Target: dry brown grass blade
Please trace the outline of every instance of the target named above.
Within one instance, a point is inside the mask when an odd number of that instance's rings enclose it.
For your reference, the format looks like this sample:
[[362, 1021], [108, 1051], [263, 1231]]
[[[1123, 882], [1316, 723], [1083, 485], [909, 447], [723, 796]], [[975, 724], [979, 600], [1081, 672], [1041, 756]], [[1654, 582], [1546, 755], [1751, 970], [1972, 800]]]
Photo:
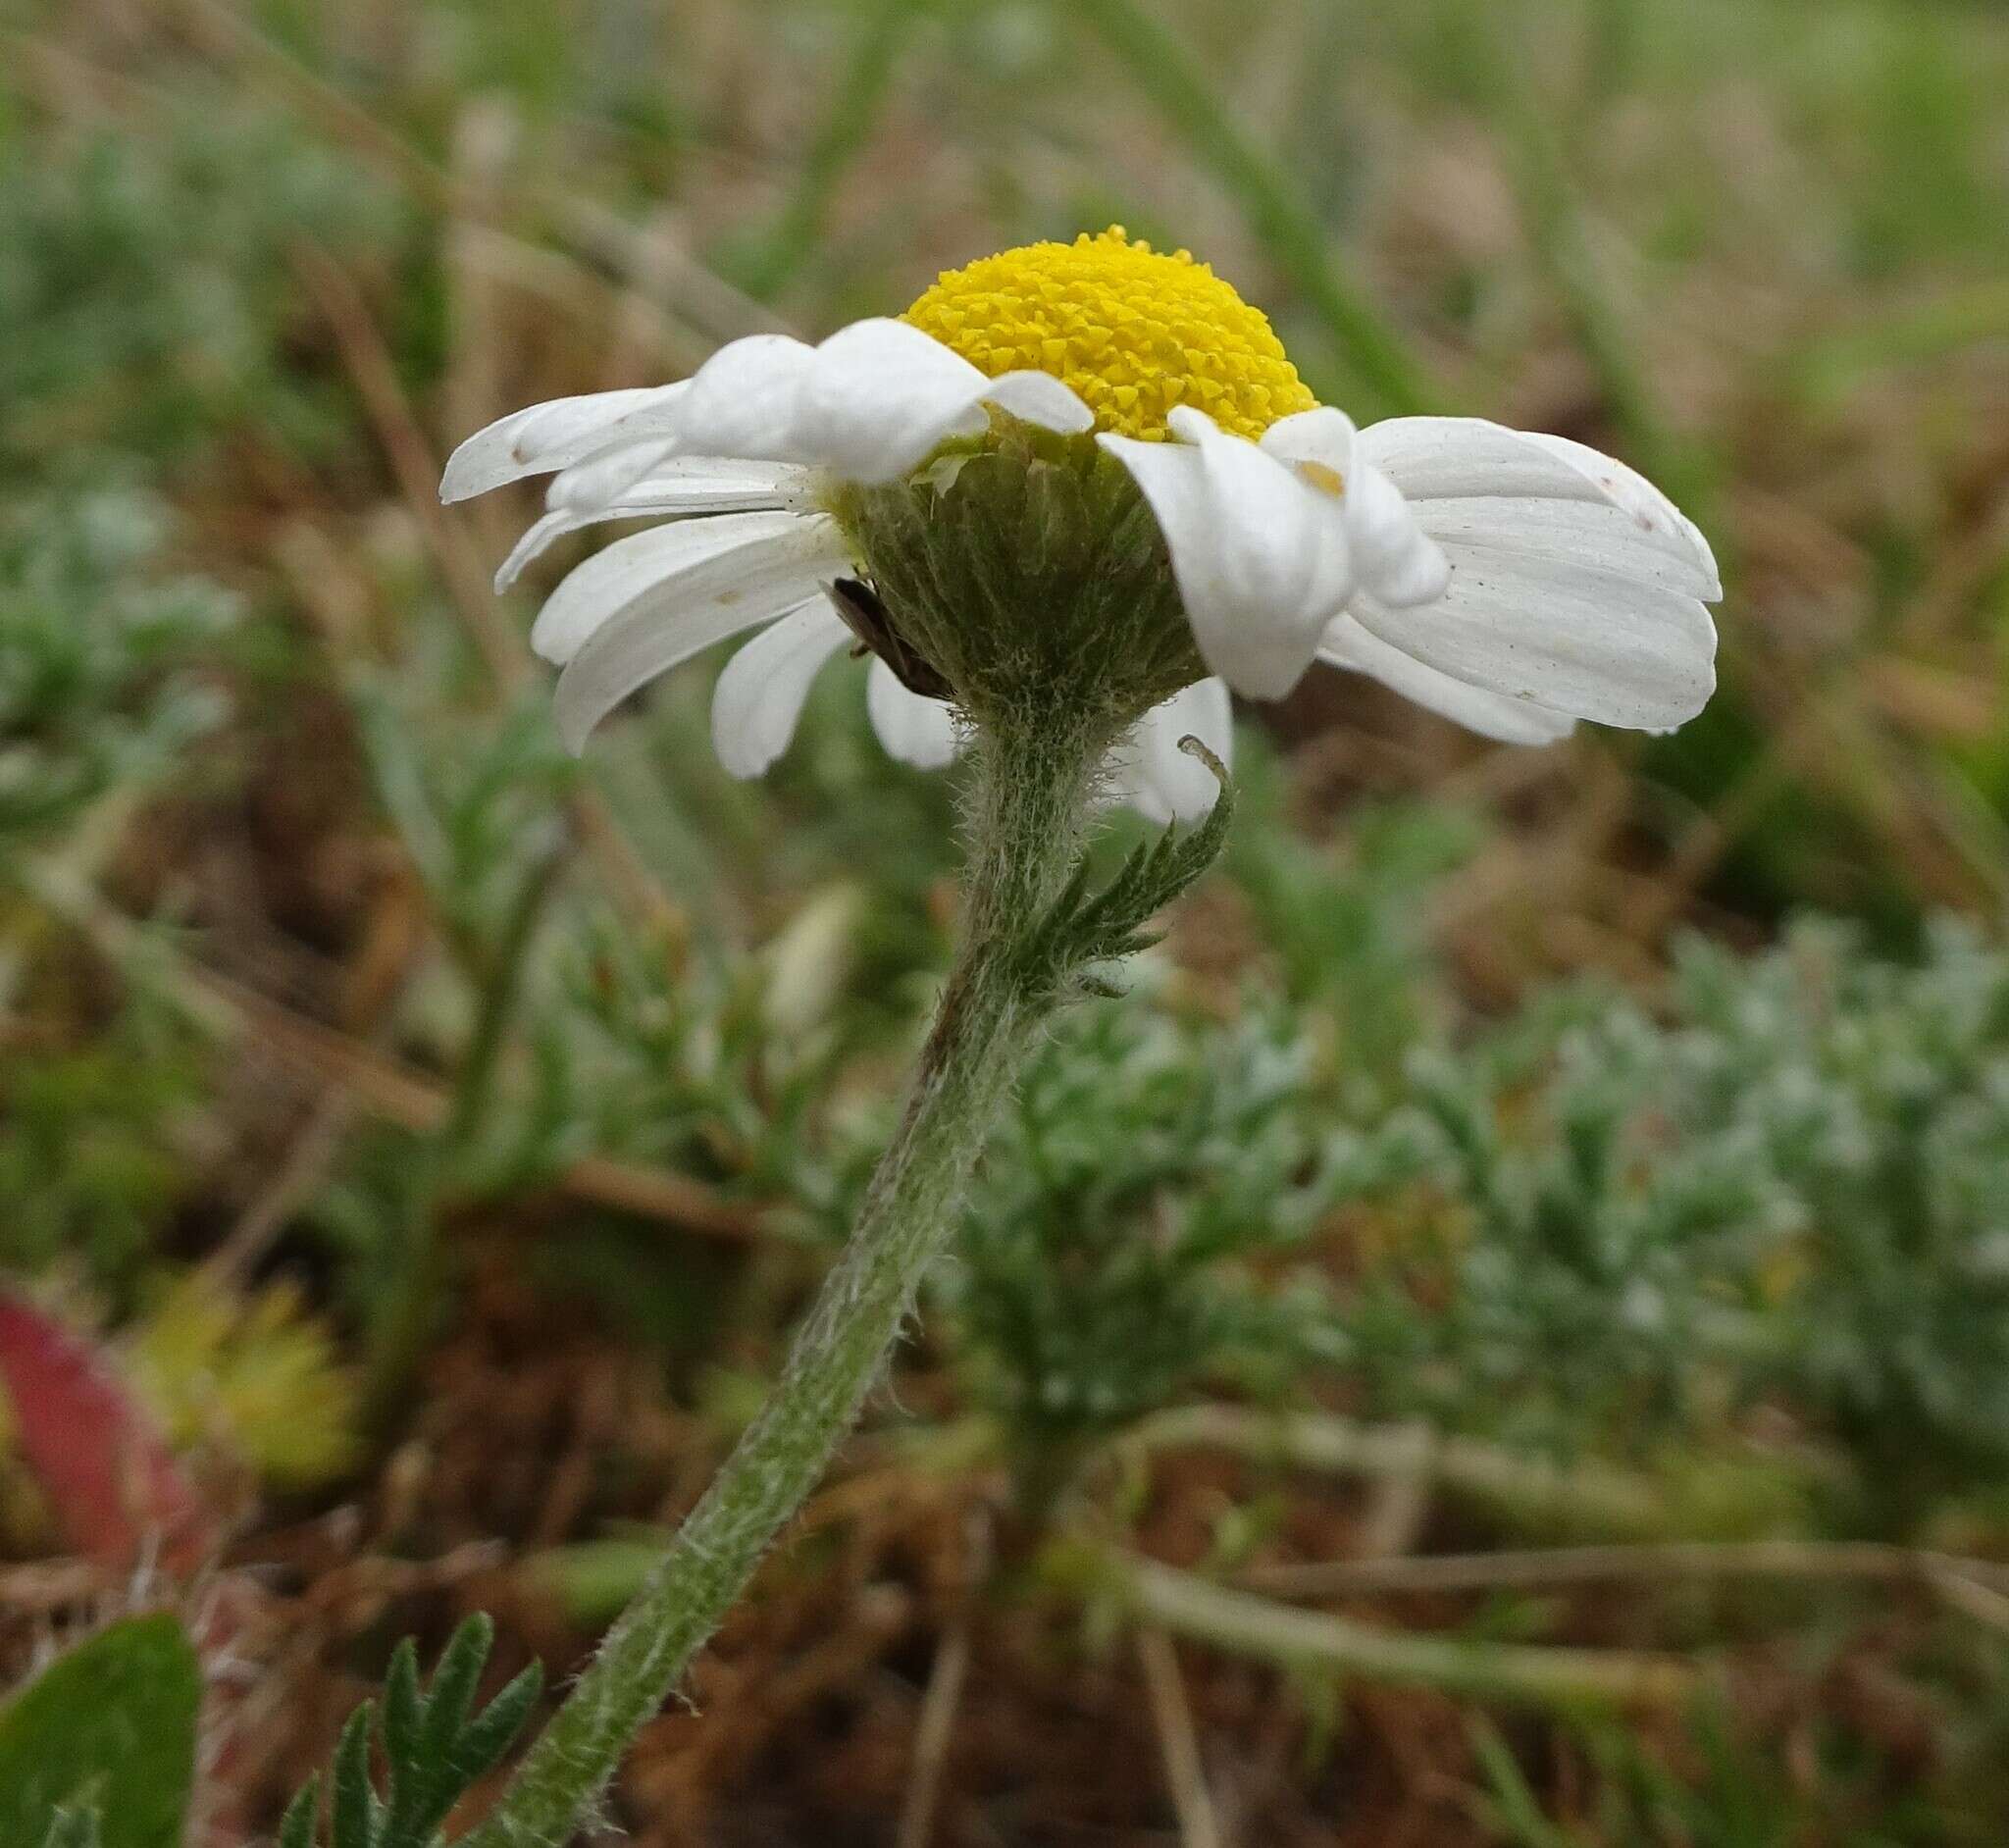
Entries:
[[[505, 621], [464, 531], [447, 516], [438, 499], [439, 464], [401, 386], [393, 363], [358, 287], [326, 253], [303, 243], [294, 255], [303, 280], [331, 326], [409, 511], [428, 540], [455, 608], [498, 687], [507, 694], [521, 687], [535, 669], [526, 646]], [[569, 799], [574, 822], [610, 885], [632, 911], [674, 936], [683, 935], [685, 916], [648, 870], [594, 790], [581, 785]]]
[[[193, 1022], [222, 1041], [253, 1036], [260, 1050], [345, 1089], [375, 1114], [420, 1134], [438, 1128], [452, 1107], [447, 1089], [347, 1034], [305, 1016], [228, 976], [177, 955], [160, 942], [142, 939], [138, 926], [85, 886], [49, 868], [24, 868], [19, 884], [31, 898], [63, 918], [117, 967], [141, 969]], [[557, 1175], [555, 1185], [575, 1199], [654, 1219], [689, 1232], [738, 1242], [762, 1236], [765, 1218], [757, 1207], [733, 1202], [687, 1176], [599, 1156], [588, 1156]]]
[[970, 1624], [966, 1614], [951, 1626], [940, 1642], [922, 1701], [915, 1740], [913, 1765], [897, 1838], [897, 1848], [927, 1848], [932, 1839], [947, 1755], [966, 1679], [971, 1650]]
[[1571, 1707], [1601, 1704], [1675, 1708], [1693, 1695], [1704, 1678], [1698, 1663], [1666, 1653], [1523, 1644], [1376, 1626], [1324, 1613], [1303, 1611], [1113, 1547], [1086, 1542], [1056, 1551], [1052, 1575], [1087, 1593], [1104, 1595], [1138, 1621], [1233, 1654], [1298, 1672], [1325, 1672], [1397, 1686], [1415, 1686], [1513, 1705]]
[[1249, 1587], [1289, 1597], [1321, 1598], [1399, 1592], [1432, 1593], [1555, 1588], [1603, 1582], [1697, 1581], [1757, 1576], [1817, 1580], [1937, 1585], [1949, 1579], [2009, 1591], [2009, 1564], [1882, 1543], [1779, 1540], [1776, 1541], [1607, 1545], [1401, 1558], [1368, 1558], [1251, 1566], [1240, 1578]]
[[[439, 1127], [451, 1109], [448, 1091], [351, 1037], [307, 1018], [213, 971], [193, 969], [191, 979], [232, 1009], [264, 1049], [344, 1086], [373, 1111], [420, 1134]], [[656, 1220], [710, 1237], [739, 1241], [759, 1237], [763, 1226], [758, 1210], [727, 1201], [702, 1184], [688, 1177], [600, 1156], [587, 1156], [559, 1174], [556, 1185], [576, 1199]]]
[[1521, 1516], [1577, 1523], [1612, 1532], [1650, 1533], [1664, 1529], [1670, 1515], [1668, 1496], [1651, 1478], [1585, 1460], [1569, 1468], [1470, 1439], [1444, 1435], [1413, 1425], [1372, 1425], [1323, 1413], [1273, 1412], [1233, 1405], [1192, 1405], [1153, 1413], [1124, 1433], [1118, 1448], [1140, 1454], [1190, 1447], [1219, 1450], [1262, 1463], [1328, 1473], [1423, 1480], [1515, 1512]]
[[1159, 1740], [1167, 1783], [1179, 1823], [1181, 1848], [1222, 1848], [1222, 1837], [1212, 1800], [1207, 1785], [1193, 1718], [1174, 1647], [1161, 1629], [1143, 1625], [1136, 1634], [1136, 1648]]

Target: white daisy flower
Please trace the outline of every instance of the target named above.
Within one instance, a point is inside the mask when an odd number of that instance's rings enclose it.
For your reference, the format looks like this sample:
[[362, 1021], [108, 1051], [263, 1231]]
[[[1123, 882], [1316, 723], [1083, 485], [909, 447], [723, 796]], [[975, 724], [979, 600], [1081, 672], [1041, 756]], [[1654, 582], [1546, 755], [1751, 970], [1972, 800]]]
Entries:
[[772, 334], [732, 341], [682, 384], [556, 400], [514, 413], [467, 439], [449, 461], [440, 491], [450, 501], [547, 473], [546, 509], [500, 569], [500, 589], [559, 536], [604, 520], [653, 520], [572, 570], [542, 606], [532, 644], [560, 668], [556, 717], [572, 747], [644, 683], [730, 637], [759, 630], [728, 662], [713, 698], [713, 740], [730, 772], [757, 776], [787, 747], [816, 673], [853, 639], [873, 649], [867, 703], [880, 740], [899, 758], [935, 767], [956, 754], [963, 714], [982, 724], [1091, 661], [1111, 719], [1111, 793], [1163, 821], [1206, 812], [1214, 782], [1177, 744], [1193, 734], [1224, 760], [1230, 744], [1228, 693], [1281, 698], [1315, 660], [1365, 675], [1487, 737], [1534, 744], [1565, 737], [1578, 720], [1663, 731], [1693, 717], [1712, 693], [1719, 576], [1707, 541], [1665, 496], [1626, 466], [1575, 442], [1464, 418], [1403, 417], [1361, 429], [1306, 391], [1265, 319], [1205, 266], [1129, 241], [1119, 231], [1005, 252], [946, 275], [899, 320], [862, 320], [814, 346]]

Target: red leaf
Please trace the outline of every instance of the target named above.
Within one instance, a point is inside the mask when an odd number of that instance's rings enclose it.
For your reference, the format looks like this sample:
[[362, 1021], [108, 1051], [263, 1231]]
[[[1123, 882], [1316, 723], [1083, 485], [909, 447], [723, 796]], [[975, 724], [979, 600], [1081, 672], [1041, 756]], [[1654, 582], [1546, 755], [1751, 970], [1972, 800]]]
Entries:
[[193, 1573], [211, 1554], [220, 1539], [213, 1514], [149, 1417], [94, 1343], [66, 1329], [19, 1297], [0, 1293], [0, 1377], [10, 1397], [20, 1452], [42, 1488], [70, 1544], [79, 1553], [109, 1565], [131, 1566], [150, 1556], [162, 1569], [179, 1577]]

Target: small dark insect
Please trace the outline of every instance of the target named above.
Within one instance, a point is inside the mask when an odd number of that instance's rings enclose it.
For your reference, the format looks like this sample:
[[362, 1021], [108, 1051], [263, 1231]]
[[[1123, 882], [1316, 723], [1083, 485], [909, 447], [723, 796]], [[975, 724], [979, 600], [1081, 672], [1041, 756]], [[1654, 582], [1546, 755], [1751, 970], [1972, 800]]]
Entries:
[[857, 639], [861, 649], [878, 655], [908, 690], [923, 696], [941, 699], [953, 698], [953, 690], [933, 666], [911, 649], [899, 636], [883, 602], [871, 586], [854, 578], [839, 578], [826, 587], [835, 608]]

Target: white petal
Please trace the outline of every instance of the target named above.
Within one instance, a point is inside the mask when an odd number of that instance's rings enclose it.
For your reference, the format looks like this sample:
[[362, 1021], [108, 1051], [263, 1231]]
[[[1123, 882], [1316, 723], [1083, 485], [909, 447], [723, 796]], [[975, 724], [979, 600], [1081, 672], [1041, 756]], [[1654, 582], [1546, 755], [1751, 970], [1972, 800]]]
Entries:
[[546, 503], [550, 509], [569, 508], [594, 514], [623, 500], [639, 483], [663, 466], [679, 446], [675, 438], [657, 436], [642, 440], [621, 442], [598, 450], [582, 461], [559, 472], [547, 488]]
[[1065, 383], [1039, 372], [1017, 372], [994, 380], [933, 337], [903, 322], [877, 317], [851, 324], [813, 348], [780, 335], [755, 335], [726, 345], [695, 373], [674, 422], [676, 451], [792, 462], [831, 470], [847, 479], [869, 485], [890, 481], [909, 471], [946, 437], [980, 434], [988, 423], [982, 405], [992, 403], [1019, 418], [1066, 433], [1090, 429], [1093, 414]]
[[1311, 410], [1289, 414], [1267, 427], [1259, 443], [1264, 451], [1290, 463], [1315, 463], [1345, 478], [1353, 467], [1358, 432], [1350, 417], [1335, 407], [1318, 405]]
[[1017, 370], [988, 380], [981, 390], [981, 401], [1019, 419], [1060, 434], [1083, 434], [1094, 427], [1094, 412], [1065, 381], [1037, 370]]
[[851, 633], [821, 594], [775, 622], [741, 647], [727, 664], [716, 686], [710, 713], [715, 751], [729, 774], [743, 779], [762, 775], [789, 745], [814, 678], [833, 653], [849, 640]]
[[1203, 414], [1181, 406], [1170, 421], [1185, 442], [1149, 442], [1104, 434], [1098, 438], [1131, 473], [1159, 522], [1201, 654], [1232, 687], [1258, 697], [1279, 698], [1293, 687], [1314, 654], [1321, 632], [1349, 595], [1352, 579], [1344, 523], [1332, 519], [1332, 504], [1284, 464], [1244, 439], [1224, 435]]
[[662, 525], [615, 541], [575, 568], [550, 593], [532, 628], [533, 650], [555, 664], [566, 664], [601, 625], [643, 600], [651, 600], [658, 587], [704, 561], [755, 550], [804, 528], [813, 531], [838, 569], [844, 568], [844, 556], [828, 520], [781, 511], [765, 511]]
[[1665, 495], [1625, 465], [1564, 437], [1515, 431], [1478, 419], [1416, 417], [1387, 420], [1360, 433], [1360, 453], [1385, 472], [1410, 502], [1490, 496], [1602, 501], [1626, 513], [1650, 541], [1696, 575], [1700, 596], [1712, 601], [1721, 595], [1720, 578], [1708, 541]]
[[1368, 463], [1357, 463], [1345, 493], [1345, 510], [1356, 568], [1362, 585], [1386, 606], [1407, 607], [1430, 602], [1442, 594], [1449, 581], [1450, 567], [1444, 553], [1388, 477]]
[[1441, 594], [1448, 578], [1448, 565], [1438, 545], [1423, 530], [1402, 493], [1386, 476], [1358, 454], [1358, 434], [1350, 419], [1334, 407], [1322, 406], [1282, 418], [1264, 433], [1260, 444], [1265, 452], [1296, 465], [1314, 489], [1337, 498], [1343, 508], [1354, 566], [1360, 585], [1388, 606], [1401, 607], [1426, 602]]
[[[561, 737], [577, 752], [597, 723], [637, 688], [727, 637], [758, 625], [812, 598], [834, 570], [843, 569], [843, 551], [829, 523], [784, 516], [747, 515], [744, 520], [789, 519], [784, 530], [759, 541], [711, 554], [666, 578], [655, 576], [604, 615], [559, 675], [554, 706]], [[672, 526], [636, 537], [640, 540], [685, 530]]]
[[923, 769], [940, 769], [953, 760], [962, 743], [953, 708], [948, 703], [913, 693], [903, 685], [882, 659], [874, 657], [867, 679], [867, 706], [871, 723], [884, 748], [895, 758]]
[[800, 396], [816, 360], [816, 349], [787, 335], [753, 334], [722, 345], [693, 376], [688, 392], [679, 405], [674, 431], [680, 452], [780, 462], [810, 462], [819, 459], [801, 452], [798, 436]]
[[1707, 601], [1718, 593], [1714, 570], [1702, 570], [1692, 555], [1674, 552], [1621, 508], [1607, 501], [1512, 496], [1437, 498], [1417, 503], [1415, 511], [1423, 529], [1441, 544], [1461, 551], [1511, 552], [1532, 560], [1543, 558], [1586, 566]]
[[802, 495], [806, 471], [788, 464], [733, 458], [691, 456], [666, 461], [640, 482], [628, 497], [628, 503], [665, 514], [744, 510], [754, 505], [785, 505]]
[[1383, 470], [1410, 500], [1492, 494], [1552, 495], [1591, 499], [1603, 497], [1595, 485], [1548, 451], [1507, 428], [1479, 418], [1400, 417], [1376, 423], [1359, 434], [1362, 456]]
[[1362, 627], [1353, 617], [1344, 615], [1329, 628], [1318, 658], [1330, 665], [1367, 675], [1416, 703], [1488, 738], [1515, 744], [1539, 745], [1557, 742], [1574, 730], [1573, 719], [1541, 705], [1476, 688], [1423, 664]]
[[1693, 592], [1710, 602], [1721, 598], [1723, 592], [1720, 572], [1707, 539], [1662, 490], [1628, 465], [1572, 439], [1545, 433], [1521, 433], [1524, 440], [1537, 444], [1573, 467], [1601, 490], [1613, 505], [1631, 517], [1642, 531], [1666, 542], [1668, 551], [1687, 561], [1706, 587]]
[[955, 352], [908, 324], [889, 318], [852, 323], [820, 344], [803, 386], [797, 438], [803, 458], [867, 486], [893, 480], [912, 469], [947, 436], [980, 435], [988, 423], [981, 406], [991, 402], [1018, 417], [1060, 431], [1085, 431], [1093, 425], [1092, 412], [1063, 382], [1040, 372], [1015, 372], [993, 381]]
[[666, 386], [621, 389], [549, 400], [514, 412], [469, 436], [455, 449], [444, 470], [439, 490], [442, 501], [459, 501], [520, 478], [563, 469], [611, 444], [642, 436], [661, 434], [669, 410], [687, 390], [681, 382]]
[[946, 436], [980, 432], [987, 422], [977, 405], [990, 381], [968, 361], [907, 323], [880, 318], [853, 323], [823, 341], [803, 385], [797, 436], [805, 458], [832, 468], [848, 479], [869, 485], [893, 480], [915, 465]]
[[1210, 812], [1221, 793], [1219, 783], [1205, 762], [1178, 748], [1182, 738], [1196, 736], [1225, 766], [1231, 762], [1233, 738], [1230, 694], [1224, 682], [1211, 678], [1191, 685], [1147, 714], [1113, 757], [1114, 794], [1159, 826], [1201, 820]]
[[799, 503], [802, 472], [785, 465], [695, 458], [665, 462], [610, 506], [554, 506], [529, 528], [496, 574], [496, 591], [506, 590], [528, 565], [561, 536], [597, 523], [635, 518], [681, 517], [785, 508]]
[[595, 512], [557, 508], [543, 514], [526, 530], [494, 574], [493, 587], [498, 595], [507, 591], [526, 568], [560, 537], [607, 517]]
[[1601, 723], [1643, 729], [1674, 727], [1694, 716], [1714, 689], [1715, 630], [1704, 605], [1695, 598], [1566, 560], [1452, 544], [1452, 580], [1443, 597], [1424, 607], [1393, 612], [1364, 593], [1349, 606], [1364, 628], [1405, 653], [1468, 685]]

